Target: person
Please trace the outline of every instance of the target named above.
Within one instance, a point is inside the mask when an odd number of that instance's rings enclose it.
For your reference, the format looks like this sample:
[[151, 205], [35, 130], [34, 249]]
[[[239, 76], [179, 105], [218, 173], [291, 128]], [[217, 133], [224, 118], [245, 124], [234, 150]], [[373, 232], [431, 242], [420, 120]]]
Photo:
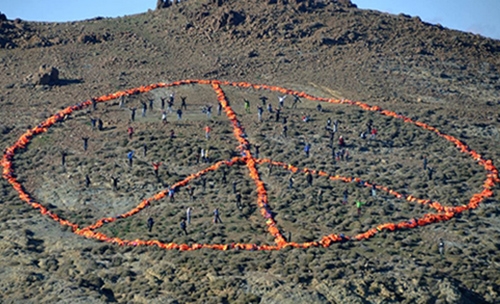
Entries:
[[297, 103], [301, 102], [300, 98], [298, 97], [299, 96], [294, 94], [293, 97], [294, 97], [294, 101], [292, 107], [293, 108], [297, 108]]
[[339, 145], [340, 147], [344, 147], [345, 145], [345, 141], [342, 135], [340, 136], [338, 142], [339, 140]]
[[67, 153], [66, 151], [61, 151], [61, 160], [62, 166], [65, 166]]
[[175, 131], [176, 130], [172, 129], [170, 131], [170, 139], [174, 139], [176, 136], [175, 135]]
[[370, 118], [366, 124], [367, 134], [371, 134], [372, 132], [373, 121]]
[[220, 223], [222, 223], [219, 212], [218, 208], [215, 208], [213, 212], [214, 217], [213, 221], [215, 224]]
[[203, 129], [205, 130], [205, 135], [207, 140], [211, 139], [210, 138], [210, 136], [211, 128], [208, 126], [207, 126]]
[[322, 112], [322, 108], [321, 104], [318, 103], [317, 107], [315, 108], [320, 112]]
[[202, 183], [202, 189], [204, 193], [206, 189], [206, 177], [204, 176], [203, 175], [201, 179]]
[[182, 108], [185, 112], [187, 110], [187, 106], [186, 99], [188, 97], [183, 96], [185, 97], [180, 97], [181, 99], [181, 110]]
[[223, 168], [222, 173], [221, 183], [226, 184], [227, 184], [227, 174], [226, 169], [225, 171]]
[[161, 110], [164, 110], [165, 106], [165, 98], [162, 97], [160, 98], [161, 102]]
[[99, 117], [98, 122], [98, 129], [99, 131], [103, 131], [103, 122]]
[[190, 197], [191, 201], [194, 201], [194, 193], [195, 187], [191, 187], [191, 185], [189, 185], [187, 191], [188, 189], [188, 193]]
[[329, 118], [327, 119], [326, 128], [329, 129], [331, 128], [331, 119]]
[[304, 114], [302, 117], [302, 121], [307, 123], [310, 119], [309, 116]]
[[125, 99], [125, 95], [122, 95], [120, 96], [119, 107], [122, 108], [124, 107]]
[[92, 108], [94, 112], [96, 109], [97, 103], [95, 99], [93, 97], [91, 100], [92, 104]]
[[151, 232], [154, 224], [154, 221], [152, 217], [149, 217], [147, 221], [147, 225], [149, 232]]
[[376, 195], [376, 186], [374, 185], [372, 185], [371, 191], [372, 197], [375, 197]]
[[167, 123], [167, 113], [166, 111], [162, 111], [162, 115], [161, 119], [164, 125], [165, 124]]
[[181, 229], [184, 233], [185, 235], [189, 234], [187, 232], [186, 225], [187, 227], [185, 219], [182, 219], [180, 223], [180, 227]]
[[279, 107], [276, 109], [275, 122], [279, 122], [281, 111], [281, 107]]
[[117, 190], [117, 187], [119, 179], [117, 177], [111, 176], [113, 187], [114, 190]]
[[287, 118], [285, 115], [282, 119], [282, 124], [286, 124], [287, 122]]
[[273, 112], [273, 108], [270, 102], [267, 106], [267, 109], [270, 114], [274, 113]]
[[90, 178], [88, 174], [86, 174], [85, 177], [85, 183], [87, 189], [90, 185], [91, 183], [91, 182]]
[[250, 113], [250, 104], [249, 100], [245, 99], [244, 100], [244, 105], [245, 111], [246, 113]]
[[155, 99], [151, 98], [149, 100], [149, 108], [151, 112], [153, 109], [154, 100]]
[[162, 163], [160, 162], [152, 162], [152, 164], [155, 176], [157, 178], [159, 177], [158, 170], [159, 172], [159, 167], [160, 167]]
[[350, 157], [349, 150], [347, 149], [344, 150], [345, 156], [345, 160], [348, 161], [349, 161]]
[[129, 108], [131, 112], [131, 120], [132, 122], [135, 121], [135, 117], [136, 109], [135, 107], [133, 108]]
[[147, 145], [145, 142], [143, 145], [143, 156], [146, 157], [148, 148], [147, 149]]
[[168, 193], [169, 199], [170, 197], [170, 202], [175, 202], [175, 189], [173, 188], [169, 188]]
[[323, 189], [319, 189], [317, 195], [318, 203], [321, 204], [323, 200]]
[[356, 205], [358, 217], [359, 215], [360, 217], [361, 211], [362, 204], [363, 206], [365, 203], [360, 201], [356, 201]]
[[360, 138], [362, 139], [366, 139], [366, 133], [365, 132], [361, 132], [360, 134]]
[[308, 157], [309, 157], [310, 147], [311, 149], [311, 144], [307, 143], [306, 144], [304, 148], [305, 156]]
[[342, 203], [345, 204], [347, 204], [348, 196], [348, 191], [346, 188], [343, 193], [343, 199]]
[[424, 154], [423, 159], [423, 167], [424, 171], [427, 170], [427, 158]]
[[132, 139], [134, 132], [134, 130], [132, 126], [129, 126], [127, 130], [129, 138], [130, 139]]
[[259, 158], [259, 152], [260, 146], [258, 145], [256, 145], [254, 146], [255, 150], [255, 158]]
[[285, 124], [283, 127], [283, 135], [286, 139], [287, 136], [287, 132], [288, 128]]
[[233, 181], [232, 185], [233, 193], [235, 193], [236, 195], [237, 191], [237, 186], [236, 188], [237, 182], [235, 181]]
[[288, 188], [291, 189], [293, 188], [294, 179], [293, 179], [292, 175], [290, 175], [289, 180], [289, 184]]
[[218, 102], [217, 111], [218, 116], [220, 116], [222, 111], [222, 106], [221, 102]]
[[261, 100], [262, 104], [263, 108], [264, 107], [266, 106], [266, 101], [269, 99], [265, 96], [260, 96], [259, 99]]
[[92, 129], [94, 130], [96, 129], [97, 119], [92, 117], [90, 118], [91, 120]]
[[202, 162], [205, 163], [205, 151], [202, 147], [200, 153]]
[[434, 171], [434, 169], [430, 167], [428, 167], [428, 176], [429, 180], [432, 180], [433, 175]]
[[82, 137], [83, 143], [84, 152], [85, 151], [87, 151], [88, 145], [88, 139], [90, 138], [86, 137]]
[[211, 115], [212, 111], [211, 113], [212, 109], [212, 106], [208, 105], [206, 108], [206, 114], [208, 119], [211, 119]]
[[440, 255], [443, 256], [444, 254], [444, 243], [443, 239], [440, 239], [439, 242], [438, 246]]
[[309, 186], [312, 186], [313, 178], [312, 174], [308, 171], [306, 173], [306, 180]]
[[373, 140], [375, 139], [377, 134], [377, 130], [376, 128], [372, 128], [371, 130], [371, 134], [370, 132], [371, 136], [370, 139]]
[[242, 196], [239, 192], [236, 195], [236, 204], [237, 208], [241, 210], [242, 208], [241, 202]]
[[335, 119], [333, 128], [333, 132], [336, 133], [338, 131], [338, 127], [339, 121], [336, 119]]
[[169, 96], [169, 106], [171, 107], [174, 103], [175, 94], [173, 91]]
[[282, 95], [284, 96], [278, 96], [279, 102], [279, 106], [283, 108], [284, 108], [284, 100], [286, 99], [287, 95]]
[[133, 162], [134, 150], [133, 152], [132, 150], [128, 152], [127, 157], [129, 161], [129, 166], [132, 167]]
[[262, 122], [262, 118], [263, 110], [262, 106], [258, 106], [257, 108], [258, 120], [260, 122]]
[[182, 116], [182, 111], [180, 107], [177, 111], [177, 114], [178, 120], [181, 120]]
[[188, 225], [192, 224], [191, 223], [191, 218], [192, 208], [190, 207], [189, 206], [186, 210], [186, 220]]
[[141, 101], [142, 107], [142, 117], [145, 117], [146, 115], [147, 108], [147, 104], [145, 102]]

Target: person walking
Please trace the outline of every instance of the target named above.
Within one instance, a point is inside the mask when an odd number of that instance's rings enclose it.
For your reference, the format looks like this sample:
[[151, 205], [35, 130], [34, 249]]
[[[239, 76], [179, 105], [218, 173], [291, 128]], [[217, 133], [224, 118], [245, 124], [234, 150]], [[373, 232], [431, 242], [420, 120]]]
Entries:
[[218, 223], [222, 223], [219, 212], [218, 208], [215, 208], [213, 212], [214, 217], [213, 219], [213, 223], [216, 224]]
[[87, 189], [91, 184], [91, 181], [89, 176], [87, 173], [85, 176], [85, 183]]
[[282, 95], [284, 96], [278, 96], [279, 102], [279, 106], [282, 108], [284, 108], [284, 100], [286, 99], [287, 95]]

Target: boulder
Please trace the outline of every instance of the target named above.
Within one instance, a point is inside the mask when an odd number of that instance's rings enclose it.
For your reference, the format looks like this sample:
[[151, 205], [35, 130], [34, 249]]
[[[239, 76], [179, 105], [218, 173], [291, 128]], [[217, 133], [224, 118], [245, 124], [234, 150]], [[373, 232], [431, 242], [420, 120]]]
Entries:
[[59, 72], [57, 68], [50, 66], [46, 65], [42, 65], [41, 67], [40, 65], [39, 71], [36, 78], [36, 84], [41, 85], [53, 85], [58, 83], [59, 79]]

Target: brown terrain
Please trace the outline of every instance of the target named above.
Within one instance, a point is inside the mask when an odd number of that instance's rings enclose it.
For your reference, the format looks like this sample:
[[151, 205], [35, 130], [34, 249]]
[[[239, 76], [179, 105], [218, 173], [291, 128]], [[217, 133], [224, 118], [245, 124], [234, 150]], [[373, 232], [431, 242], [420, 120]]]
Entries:
[[[12, 145], [22, 134], [65, 107], [106, 94], [150, 84], [187, 79], [214, 79], [279, 86], [326, 98], [359, 100], [434, 126], [468, 144], [470, 148], [497, 164], [500, 156], [500, 41], [424, 23], [419, 18], [358, 9], [350, 1], [278, 0], [190, 0], [138, 15], [61, 23], [34, 23], [0, 17], [0, 144], [3, 149]], [[410, 229], [381, 232], [366, 240], [333, 243], [329, 248], [285, 249], [273, 251], [164, 250], [155, 246], [121, 246], [80, 236], [25, 203], [5, 179], [0, 180], [0, 302], [5, 303], [324, 303], [500, 303], [500, 211], [496, 185], [493, 197], [447, 221]], [[119, 107], [117, 99], [78, 111], [33, 139], [26, 149], [17, 151], [13, 163], [16, 177], [36, 200], [58, 216], [84, 227], [102, 218], [122, 214], [137, 206], [140, 201], [210, 165], [195, 162], [201, 148], [209, 149], [212, 163], [239, 155], [230, 120], [224, 115], [218, 116], [216, 94], [208, 85], [184, 85], [125, 97], [126, 108], [138, 107], [135, 122], [130, 121], [130, 110]], [[323, 111], [316, 110], [317, 102], [304, 99], [292, 110], [293, 96], [287, 96], [282, 114], [288, 118], [288, 138], [282, 136], [282, 124], [265, 110], [261, 124], [257, 119], [258, 98], [265, 95], [274, 108], [278, 106], [278, 92], [221, 86], [253, 145], [260, 145], [260, 157], [338, 175], [357, 177], [403, 193], [453, 206], [466, 205], [474, 193], [481, 192], [487, 171], [440, 136], [405, 122], [347, 105], [322, 103]], [[183, 188], [172, 203], [167, 197], [132, 216], [104, 225], [96, 230], [112, 237], [182, 243], [228, 244], [235, 242], [274, 245], [257, 205], [257, 191], [245, 165], [236, 164], [205, 174], [207, 186], [203, 191], [200, 178], [193, 180], [194, 202]], [[380, 190], [374, 197], [367, 188], [315, 176], [312, 186], [308, 186], [303, 173], [292, 174], [280, 166], [257, 165], [269, 196], [269, 203], [280, 231], [294, 242], [310, 242], [335, 232], [353, 236], [383, 223], [405, 221], [433, 211], [427, 206], [398, 199]], [[324, 127], [328, 118], [339, 121], [338, 134], [346, 139], [351, 159], [332, 162], [329, 137]], [[179, 109], [181, 95], [188, 104], [181, 120], [169, 113], [167, 125], [161, 122], [160, 100], [173, 92], [176, 97], [173, 110]], [[178, 227], [188, 205], [194, 209], [187, 236]], [[379, 132], [375, 140], [359, 138], [370, 119]], [[154, 109], [141, 116], [141, 101], [154, 100]], [[90, 117], [100, 118], [104, 124], [102, 132], [91, 128]], [[223, 224], [212, 224], [212, 209], [220, 209]], [[242, 209], [236, 208], [233, 181], [242, 196]], [[135, 150], [135, 164], [130, 169], [126, 156], [129, 150]], [[422, 167], [424, 155], [434, 173], [431, 179]], [[150, 162], [163, 162], [156, 180]], [[207, 118], [200, 108], [213, 105], [213, 117]], [[207, 142], [202, 127], [212, 126], [212, 138]], [[311, 143], [311, 156], [304, 158], [304, 143]], [[145, 225], [149, 216], [156, 221], [151, 233]], [[88, 150], [84, 152], [82, 136], [90, 138]], [[355, 201], [365, 202], [358, 217]], [[349, 191], [348, 204], [342, 204], [343, 191]], [[244, 110], [244, 99], [250, 100], [250, 114]], [[437, 248], [441, 238], [445, 246], [442, 256]], [[129, 125], [136, 130], [131, 140], [127, 135]], [[119, 177], [117, 190], [113, 188], [111, 177]], [[64, 168], [61, 164], [62, 151], [68, 154]], [[287, 189], [290, 176], [294, 179], [294, 189]], [[309, 114], [311, 121], [303, 123], [300, 116]], [[222, 181], [223, 171], [227, 172], [227, 184]], [[84, 185], [87, 174], [91, 185]], [[144, 157], [143, 144], [149, 147]]]

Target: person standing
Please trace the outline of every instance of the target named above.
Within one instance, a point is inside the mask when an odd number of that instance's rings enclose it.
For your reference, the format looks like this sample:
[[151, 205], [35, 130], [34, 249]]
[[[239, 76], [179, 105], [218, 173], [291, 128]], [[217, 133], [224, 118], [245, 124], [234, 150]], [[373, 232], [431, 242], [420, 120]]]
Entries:
[[135, 108], [130, 108], [131, 114], [131, 120], [132, 122], [135, 121], [136, 108], [134, 107]]
[[85, 177], [85, 183], [87, 189], [90, 185], [91, 183], [91, 182], [90, 178], [88, 174], [86, 174]]
[[187, 227], [185, 219], [182, 219], [180, 223], [180, 228], [184, 233], [186, 235], [188, 234], [187, 229]]
[[88, 142], [89, 138], [87, 137], [82, 137], [83, 143], [83, 144], [84, 151], [87, 151], [88, 146]]
[[241, 202], [242, 196], [239, 192], [236, 195], [236, 204], [237, 208], [241, 210], [242, 208]]
[[61, 162], [63, 167], [65, 166], [67, 153], [66, 151], [61, 151]]
[[249, 100], [245, 99], [244, 100], [244, 105], [245, 111], [246, 113], [250, 113], [250, 104]]
[[129, 166], [132, 167], [133, 163], [134, 150], [133, 152], [132, 150], [128, 152], [127, 157], [129, 162]]
[[153, 162], [152, 164], [155, 176], [157, 179], [159, 176], [159, 167], [160, 167], [162, 163], [160, 162]]
[[287, 95], [282, 95], [284, 96], [278, 96], [279, 102], [279, 106], [282, 108], [284, 108], [284, 100], [286, 99]]
[[149, 110], [152, 111], [153, 109], [154, 100], [155, 99], [151, 98], [149, 100]]
[[348, 200], [348, 191], [346, 188], [343, 193], [343, 199], [342, 203], [345, 204], [347, 204]]
[[206, 140], [209, 140], [210, 139], [210, 135], [211, 129], [209, 126], [207, 126], [203, 129], [205, 130], [205, 134]]
[[152, 217], [149, 217], [147, 221], [147, 225], [149, 232], [151, 232], [154, 224], [154, 221]]
[[181, 110], [182, 108], [185, 112], [187, 110], [187, 106], [186, 99], [188, 97], [181, 97]]
[[371, 191], [372, 197], [376, 197], [376, 186], [374, 185], [372, 185]]
[[145, 102], [141, 101], [142, 107], [142, 117], [145, 117], [146, 115], [147, 108], [147, 104]]
[[309, 154], [311, 146], [309, 143], [306, 143], [305, 147], [304, 148], [305, 156], [308, 157], [309, 157]]
[[356, 201], [357, 215], [360, 216], [361, 214], [361, 210], [362, 206], [366, 203], [360, 201]]
[[264, 107], [266, 106], [266, 101], [269, 99], [265, 96], [260, 96], [259, 99], [261, 100], [262, 104], [263, 108]]
[[143, 145], [143, 156], [146, 157], [148, 148], [147, 149], [147, 145], [145, 142]]
[[262, 118], [263, 110], [262, 106], [258, 106], [257, 109], [258, 118], [258, 122], [262, 122]]
[[129, 126], [127, 130], [130, 141], [131, 140], [133, 136], [134, 132], [134, 130], [132, 126]]
[[312, 186], [313, 178], [312, 174], [308, 171], [306, 173], [306, 180], [309, 186]]
[[163, 124], [167, 124], [167, 112], [163, 110], [162, 112], [162, 116], [161, 119], [163, 123]]
[[424, 154], [423, 159], [423, 167], [424, 171], [427, 170], [427, 158]]
[[99, 131], [103, 131], [104, 127], [103, 129], [103, 121], [99, 118], [97, 122], [98, 124], [98, 129]]
[[175, 202], [175, 189], [173, 188], [169, 188], [168, 193], [169, 199], [170, 197], [170, 202], [173, 202], [171, 203]]
[[283, 135], [286, 139], [287, 136], [287, 132], [288, 128], [285, 124], [283, 127]]
[[181, 120], [182, 116], [182, 111], [180, 107], [177, 111], [177, 116], [178, 120]]
[[190, 207], [189, 206], [186, 210], [186, 214], [187, 224], [190, 225], [191, 223], [191, 218], [192, 208]]
[[444, 243], [443, 239], [440, 239], [439, 242], [438, 246], [439, 252], [441, 256], [442, 258], [444, 254]]

